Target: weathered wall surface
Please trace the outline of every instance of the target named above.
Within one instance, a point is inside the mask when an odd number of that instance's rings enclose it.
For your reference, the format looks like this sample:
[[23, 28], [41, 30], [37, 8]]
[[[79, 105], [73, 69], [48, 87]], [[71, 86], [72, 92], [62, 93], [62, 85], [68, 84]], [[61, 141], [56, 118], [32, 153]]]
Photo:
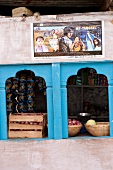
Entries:
[[102, 170], [112, 170], [113, 168], [113, 146], [112, 148], [113, 139], [106, 139], [108, 138], [103, 139], [93, 138], [94, 139], [90, 139], [64, 140], [58, 140], [54, 141], [52, 140], [39, 142], [39, 141], [28, 140], [20, 141], [0, 141], [0, 170], [51, 170], [69, 170], [71, 169], [76, 170], [74, 169], [81, 170], [97, 170], [95, 169]]
[[[113, 139], [111, 138], [91, 138], [79, 139], [74, 140], [67, 139], [59, 140], [48, 140], [42, 141], [30, 140], [24, 139], [26, 140], [14, 140], [0, 141], [0, 170], [46, 170], [71, 170], [69, 169], [83, 170], [87, 169], [88, 170], [113, 170], [113, 145], [112, 147]], [[73, 62], [81, 60], [85, 61], [86, 60], [95, 60], [91, 58], [84, 59], [86, 58], [69, 60], [56, 59], [34, 60], [32, 59], [31, 48], [31, 32], [30, 23], [37, 22], [53, 22], [51, 21], [59, 22], [68, 21], [66, 22], [75, 21], [89, 21], [104, 20], [104, 26], [105, 52], [105, 56], [104, 60], [109, 60], [113, 60], [113, 53], [112, 49], [113, 43], [113, 12], [102, 13], [98, 13], [82, 14], [60, 15], [56, 17], [57, 16], [41, 16], [40, 21], [36, 21], [34, 17], [29, 17], [23, 22], [21, 17], [17, 18], [8, 18], [0, 17], [0, 39], [1, 37], [0, 46], [0, 64], [33, 63], [66, 61]], [[96, 60], [103, 60], [99, 58], [100, 59], [96, 58]]]
[[[14, 17], [8, 18], [4, 17], [0, 17], [0, 40], [1, 38], [0, 45], [0, 64], [4, 64], [13, 63], [11, 64], [20, 63], [41, 63], [47, 62], [51, 63], [52, 62], [56, 62], [61, 61], [59, 62], [65, 61], [72, 62], [84, 60], [98, 60], [113, 60], [113, 53], [112, 49], [113, 43], [113, 16], [113, 12], [97, 12], [99, 13], [69, 14], [65, 15], [41, 16], [39, 21], [35, 20], [36, 19], [32, 16], [33, 17], [27, 17], [24, 22], [21, 17], [15, 18]], [[61, 22], [82, 21], [96, 21], [98, 20], [103, 20], [104, 22], [104, 58], [98, 57], [94, 58], [96, 57], [89, 56], [88, 58], [84, 57], [75, 59], [65, 59], [67, 60], [61, 59], [56, 58], [54, 59], [46, 59], [42, 60], [36, 59], [34, 60], [32, 56], [32, 41], [31, 34], [32, 32], [30, 24], [33, 23], [55, 22]]]

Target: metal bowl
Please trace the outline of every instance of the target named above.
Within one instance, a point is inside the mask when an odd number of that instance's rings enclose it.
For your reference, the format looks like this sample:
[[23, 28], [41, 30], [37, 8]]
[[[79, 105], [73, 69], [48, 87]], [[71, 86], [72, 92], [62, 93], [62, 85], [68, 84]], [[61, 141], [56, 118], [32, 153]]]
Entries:
[[78, 116], [85, 117], [90, 117], [92, 115], [89, 113], [78, 113]]
[[79, 121], [83, 123], [84, 123], [91, 118], [91, 114], [89, 113], [78, 113], [78, 115], [77, 116]]

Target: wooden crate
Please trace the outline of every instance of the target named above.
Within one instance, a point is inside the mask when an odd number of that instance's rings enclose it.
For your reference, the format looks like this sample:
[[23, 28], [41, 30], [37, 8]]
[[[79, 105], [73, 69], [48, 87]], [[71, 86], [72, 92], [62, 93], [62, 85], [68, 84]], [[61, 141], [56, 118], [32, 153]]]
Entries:
[[47, 119], [47, 115], [48, 114], [44, 113], [41, 115], [40, 115], [37, 113], [21, 113], [17, 114], [13, 114], [9, 115], [9, 122], [8, 137], [11, 138], [41, 138], [45, 137], [46, 124]]

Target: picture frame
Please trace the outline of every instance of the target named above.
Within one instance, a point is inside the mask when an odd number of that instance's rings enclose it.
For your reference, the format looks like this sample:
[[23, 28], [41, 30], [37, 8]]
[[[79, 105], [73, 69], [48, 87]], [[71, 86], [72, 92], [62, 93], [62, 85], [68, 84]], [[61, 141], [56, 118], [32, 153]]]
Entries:
[[104, 35], [103, 21], [78, 21], [74, 22], [57, 22], [37, 23], [32, 23], [32, 46], [33, 58], [61, 58], [76, 58], [84, 56], [90, 57], [91, 56], [103, 57], [104, 55], [104, 50], [103, 52], [104, 46], [104, 42], [103, 33]]

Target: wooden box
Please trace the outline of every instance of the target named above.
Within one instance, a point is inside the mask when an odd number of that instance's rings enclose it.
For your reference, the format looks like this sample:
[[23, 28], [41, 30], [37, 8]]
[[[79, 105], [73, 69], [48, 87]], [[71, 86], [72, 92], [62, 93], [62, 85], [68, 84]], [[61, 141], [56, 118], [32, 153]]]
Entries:
[[17, 7], [19, 8], [14, 8], [12, 11], [12, 17], [20, 17], [24, 15], [28, 16], [32, 16], [33, 14], [33, 12], [25, 7]]
[[45, 137], [46, 128], [47, 114], [45, 113], [41, 114], [35, 113], [19, 113], [17, 114], [13, 114], [9, 115], [9, 122], [8, 137], [11, 138], [41, 138]]

